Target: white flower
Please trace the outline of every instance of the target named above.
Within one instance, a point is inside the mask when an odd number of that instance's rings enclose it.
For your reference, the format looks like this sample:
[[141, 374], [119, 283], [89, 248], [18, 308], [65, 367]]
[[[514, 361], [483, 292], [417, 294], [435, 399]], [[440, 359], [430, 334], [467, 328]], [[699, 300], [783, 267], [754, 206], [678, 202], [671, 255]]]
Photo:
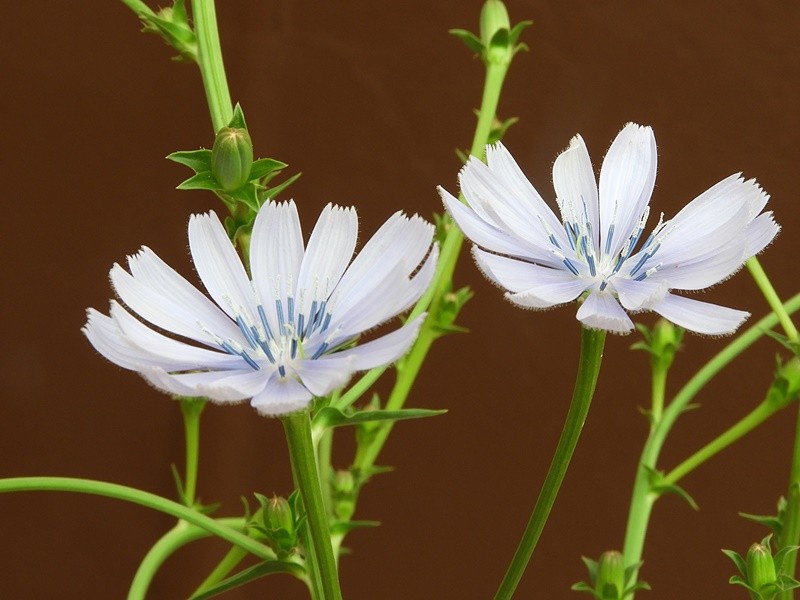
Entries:
[[598, 187], [586, 146], [580, 135], [575, 136], [566, 150], [557, 157], [553, 167], [553, 181], [562, 220], [558, 219], [501, 144], [487, 147], [487, 165], [472, 156], [458, 177], [468, 207], [440, 188], [445, 205], [466, 236], [474, 242], [473, 255], [485, 275], [507, 291], [506, 296], [512, 303], [531, 308], [547, 308], [585, 296], [576, 316], [586, 326], [624, 334], [634, 326], [625, 311], [655, 311], [672, 322], [699, 333], [715, 335], [731, 333], [746, 319], [748, 313], [672, 294], [670, 290], [699, 290], [720, 282], [738, 270], [745, 260], [761, 251], [780, 230], [769, 212], [761, 213], [769, 197], [754, 180], [746, 181], [738, 174], [725, 178], [689, 203], [673, 219], [663, 222], [663, 214], [650, 235], [640, 244], [650, 211], [649, 202], [654, 186], [657, 159], [655, 139], [651, 128], [628, 123], [618, 135], [603, 160]]
[[419, 298], [431, 280], [437, 257], [437, 246], [431, 247], [433, 227], [419, 217], [396, 213], [380, 228], [351, 263], [358, 231], [356, 210], [329, 205], [323, 210], [305, 249], [295, 203], [267, 203], [255, 219], [250, 246], [252, 282], [215, 213], [191, 216], [188, 240], [194, 264], [211, 300], [145, 247], [128, 259], [129, 272], [116, 263], [109, 274], [117, 295], [131, 311], [157, 328], [195, 343], [171, 338], [142, 322], [112, 299], [109, 317], [89, 308], [84, 334], [102, 355], [125, 369], [136, 370], [158, 389], [177, 395], [204, 396], [220, 403], [248, 399], [263, 415], [283, 414], [306, 407], [313, 396], [324, 396], [344, 385], [354, 372], [388, 364], [404, 354], [417, 335], [422, 316], [392, 332], [360, 345], [352, 346], [359, 335], [404, 311]]

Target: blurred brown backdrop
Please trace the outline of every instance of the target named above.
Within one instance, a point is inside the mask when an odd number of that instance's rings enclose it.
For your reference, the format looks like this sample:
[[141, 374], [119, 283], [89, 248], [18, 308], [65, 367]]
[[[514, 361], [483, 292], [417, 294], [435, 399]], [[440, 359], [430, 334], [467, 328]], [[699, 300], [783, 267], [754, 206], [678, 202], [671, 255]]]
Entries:
[[[191, 273], [184, 232], [189, 213], [221, 208], [210, 194], [173, 190], [187, 171], [161, 158], [173, 150], [210, 146], [213, 138], [197, 69], [169, 62], [170, 52], [156, 37], [139, 34], [137, 20], [120, 2], [8, 3], [2, 22], [2, 77], [4, 224], [0, 245], [3, 350], [0, 359], [0, 476], [45, 474], [107, 479], [172, 496], [169, 462], [182, 463], [182, 432], [178, 406], [133, 375], [102, 360], [79, 333], [87, 305], [104, 309], [111, 295], [108, 267], [146, 243], [184, 274]], [[690, 199], [730, 173], [742, 170], [763, 184], [784, 232], [761, 259], [783, 297], [797, 292], [800, 270], [797, 252], [800, 77], [800, 5], [792, 0], [676, 3], [508, 0], [512, 19], [536, 21], [524, 38], [532, 50], [515, 59], [499, 113], [522, 118], [505, 140], [543, 195], [552, 200], [550, 165], [575, 132], [583, 133], [596, 164], [625, 121], [653, 124], [659, 145], [659, 173], [652, 207], [671, 216]], [[329, 2], [226, 0], [217, 9], [232, 93], [244, 105], [258, 154], [284, 160], [305, 174], [293, 188], [307, 231], [326, 202], [358, 205], [364, 239], [397, 208], [429, 216], [440, 208], [435, 185], [456, 189], [456, 148], [469, 145], [482, 81], [482, 66], [446, 31], [453, 26], [477, 30], [479, 1]], [[491, 598], [522, 530], [556, 441], [571, 390], [578, 339], [575, 306], [538, 314], [511, 308], [464, 257], [456, 281], [477, 291], [460, 318], [471, 334], [442, 339], [434, 348], [409, 404], [450, 410], [446, 416], [398, 426], [381, 460], [396, 472], [375, 479], [363, 492], [358, 515], [383, 521], [382, 528], [354, 533], [347, 541], [354, 552], [341, 563], [347, 599]], [[627, 350], [636, 337], [610, 337], [593, 410], [555, 510], [518, 595], [522, 598], [573, 598], [568, 585], [586, 577], [579, 557], [620, 547], [634, 469], [646, 429], [637, 409], [649, 399], [647, 357]], [[771, 513], [786, 484], [796, 409], [789, 409], [684, 481], [702, 508], [696, 513], [676, 498], [664, 498], [654, 511], [643, 576], [654, 586], [650, 599], [745, 597], [726, 583], [734, 568], [718, 549], [744, 550], [765, 532], [737, 517], [737, 511]], [[0, 496], [0, 598], [122, 598], [140, 558], [172, 522], [158, 513], [101, 498], [42, 493]], [[206, 410], [199, 488], [203, 501], [222, 501], [221, 514], [238, 514], [242, 494], [289, 492], [290, 477], [280, 424], [241, 406]], [[667, 469], [756, 405], [768, 384], [777, 346], [765, 340], [701, 395], [702, 408], [680, 421], [665, 449], [661, 465]], [[180, 599], [221, 556], [222, 544], [199, 542], [168, 561], [150, 597]], [[746, 272], [706, 294], [706, 299], [763, 314], [767, 309]], [[673, 391], [725, 341], [688, 336], [668, 389]], [[271, 577], [229, 598], [304, 598], [300, 584]]]

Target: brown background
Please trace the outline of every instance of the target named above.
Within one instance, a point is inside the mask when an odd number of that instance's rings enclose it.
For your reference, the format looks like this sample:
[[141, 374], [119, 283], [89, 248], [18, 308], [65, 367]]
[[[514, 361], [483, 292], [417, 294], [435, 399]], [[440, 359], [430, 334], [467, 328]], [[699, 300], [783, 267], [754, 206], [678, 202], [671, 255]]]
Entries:
[[[169, 496], [173, 493], [169, 464], [184, 459], [178, 406], [136, 377], [102, 360], [79, 333], [87, 305], [105, 309], [111, 292], [106, 275], [109, 266], [146, 243], [184, 274], [191, 273], [184, 232], [189, 213], [221, 208], [210, 194], [173, 190], [187, 171], [161, 158], [173, 150], [209, 146], [213, 140], [199, 76], [192, 66], [169, 63], [170, 52], [157, 38], [139, 34], [136, 20], [120, 2], [15, 3], [5, 6], [2, 26], [3, 201], [0, 387], [0, 476], [63, 475], [115, 481]], [[654, 126], [659, 145], [659, 174], [652, 207], [669, 215], [710, 185], [739, 169], [762, 182], [784, 231], [762, 259], [784, 297], [797, 291], [800, 40], [800, 4], [790, 1], [668, 3], [510, 0], [512, 19], [535, 19], [525, 38], [532, 51], [515, 60], [501, 104], [500, 115], [522, 117], [506, 142], [544, 196], [551, 199], [550, 165], [575, 132], [582, 132], [597, 165], [616, 132], [629, 120]], [[307, 231], [324, 203], [356, 204], [360, 213], [364, 240], [397, 208], [429, 216], [440, 208], [435, 185], [455, 190], [458, 165], [453, 150], [470, 142], [482, 78], [482, 67], [446, 30], [454, 26], [476, 30], [479, 2], [311, 2], [226, 0], [219, 7], [222, 40], [233, 96], [244, 105], [258, 154], [282, 159], [305, 174], [293, 188]], [[495, 590], [520, 534], [557, 439], [574, 377], [578, 332], [574, 305], [542, 314], [516, 310], [463, 258], [456, 283], [472, 285], [477, 294], [460, 319], [473, 332], [437, 342], [409, 404], [450, 410], [444, 417], [398, 426], [381, 459], [396, 471], [373, 481], [363, 492], [358, 515], [384, 521], [381, 529], [354, 533], [348, 541], [354, 553], [341, 564], [346, 598], [489, 598]], [[555, 510], [518, 594], [519, 598], [572, 598], [568, 585], [586, 577], [580, 558], [621, 546], [632, 478], [646, 427], [636, 408], [648, 402], [647, 357], [627, 350], [636, 337], [610, 337], [593, 410]], [[785, 488], [795, 416], [789, 409], [684, 481], [702, 508], [697, 513], [672, 496], [657, 503], [643, 570], [654, 599], [745, 597], [725, 582], [734, 570], [719, 548], [745, 549], [765, 531], [738, 518], [737, 511], [770, 513]], [[42, 493], [0, 496], [0, 598], [123, 598], [139, 559], [173, 521], [155, 512], [100, 498]], [[289, 492], [290, 478], [280, 424], [242, 407], [210, 407], [205, 415], [199, 490], [204, 501], [222, 501], [221, 515], [238, 514], [242, 494]], [[667, 469], [757, 404], [769, 381], [776, 345], [763, 341], [699, 397], [703, 407], [679, 421], [660, 464]], [[206, 540], [170, 559], [152, 588], [152, 598], [179, 598], [195, 586], [224, 550]], [[767, 310], [746, 272], [706, 294], [704, 298], [762, 314]], [[725, 342], [689, 335], [668, 387], [672, 392]], [[304, 598], [301, 584], [271, 577], [229, 598]]]

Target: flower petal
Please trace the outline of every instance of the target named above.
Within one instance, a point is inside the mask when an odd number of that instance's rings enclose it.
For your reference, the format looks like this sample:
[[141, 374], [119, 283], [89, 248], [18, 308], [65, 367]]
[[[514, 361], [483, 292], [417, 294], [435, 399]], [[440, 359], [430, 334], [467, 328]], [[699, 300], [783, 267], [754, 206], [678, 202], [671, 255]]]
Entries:
[[348, 358], [352, 359], [350, 366], [355, 371], [361, 371], [387, 365], [397, 360], [406, 353], [416, 338], [426, 315], [424, 313], [412, 321], [394, 331], [373, 340], [319, 359], [317, 361], [328, 361], [333, 359]]
[[87, 321], [82, 331], [94, 348], [105, 358], [123, 368], [130, 370], [136, 370], [141, 364], [154, 365], [156, 362], [150, 353], [131, 345], [122, 335], [115, 321], [109, 317], [90, 307], [87, 311]]
[[293, 201], [283, 203], [271, 202], [261, 208], [254, 223], [250, 247], [251, 270], [253, 283], [271, 330], [277, 333], [278, 325], [275, 299], [284, 299], [294, 295], [304, 251], [302, 232], [296, 207]]
[[110, 312], [120, 335], [132, 346], [140, 349], [150, 357], [150, 361], [168, 371], [175, 371], [209, 369], [213, 370], [242, 368], [244, 364], [240, 357], [190, 345], [163, 335], [153, 330], [135, 318], [116, 302], [112, 300]]
[[606, 330], [615, 333], [627, 333], [633, 330], [634, 324], [610, 292], [592, 292], [586, 299], [578, 310], [577, 319], [590, 328]]
[[[246, 392], [257, 386], [252, 385], [254, 379], [267, 380], [264, 375], [251, 369], [227, 370], [172, 374], [157, 366], [143, 366], [137, 369], [147, 381], [156, 387], [168, 393], [186, 396], [207, 396], [211, 401], [221, 402], [240, 401], [253, 395]], [[213, 395], [214, 386], [226, 380], [239, 382], [245, 390], [235, 390], [228, 386], [222, 387], [218, 396]], [[245, 382], [249, 384], [245, 386], [236, 376], [244, 376]]]
[[440, 186], [438, 189], [448, 212], [467, 238], [476, 244], [491, 251], [512, 256], [526, 257], [532, 260], [536, 257], [537, 261], [544, 265], [555, 266], [560, 262], [551, 253], [547, 254], [544, 248], [540, 248], [534, 252], [531, 248], [531, 244], [515, 237], [500, 228], [492, 222], [488, 222], [483, 219], [471, 208], [462, 203]]
[[655, 139], [651, 128], [630, 123], [625, 126], [612, 143], [605, 157], [601, 168], [599, 188], [600, 214], [600, 237], [601, 251], [607, 256], [616, 256], [634, 231], [648, 205], [653, 189], [656, 175], [657, 155]]
[[302, 384], [290, 377], [281, 377], [275, 373], [269, 380], [263, 390], [252, 399], [251, 404], [261, 414], [267, 416], [275, 416], [287, 414], [307, 407], [313, 396]]
[[748, 317], [749, 313], [676, 295], [669, 294], [660, 302], [650, 308], [670, 321], [680, 326], [698, 333], [710, 335], [725, 335], [733, 333], [744, 321]]
[[611, 277], [610, 282], [618, 296], [623, 307], [628, 310], [635, 311], [647, 309], [656, 302], [661, 300], [669, 291], [668, 286], [662, 281], [646, 279], [641, 281], [638, 281], [623, 277]]
[[746, 230], [746, 234], [747, 240], [745, 250], [745, 257], [749, 258], [761, 252], [765, 247], [771, 243], [780, 230], [779, 226], [774, 220], [772, 211], [761, 214], [749, 224]]
[[583, 139], [579, 134], [572, 138], [568, 148], [557, 157], [553, 167], [553, 182], [561, 212], [563, 221], [573, 223], [586, 221], [590, 224], [596, 257], [600, 255], [599, 238], [600, 227], [598, 197], [598, 188], [589, 154]]
[[[578, 281], [577, 277], [565, 269], [554, 269], [537, 265], [526, 261], [490, 253], [483, 250], [474, 245], [471, 251], [478, 266], [485, 276], [504, 289], [515, 293], [529, 290], [552, 283], [565, 283], [571, 281]], [[582, 292], [586, 287], [586, 283], [576, 284], [576, 288], [583, 286]], [[565, 301], [573, 300], [579, 293]]]
[[298, 296], [302, 293], [308, 294], [307, 302], [316, 299], [327, 299], [340, 280], [353, 255], [358, 232], [358, 223], [355, 208], [344, 208], [328, 204], [322, 212], [310, 237], [298, 276], [297, 291]]
[[212, 337], [204, 328], [221, 337], [240, 339], [239, 330], [218, 306], [164, 262], [149, 248], [143, 246], [138, 253], [128, 257], [130, 274], [117, 264], [111, 269], [110, 276], [114, 289], [125, 304], [144, 319], [163, 329], [208, 345], [217, 346]]
[[355, 364], [356, 360], [354, 356], [331, 356], [323, 360], [302, 359], [294, 361], [293, 367], [301, 382], [314, 396], [323, 397], [344, 386], [349, 380], [355, 370]]
[[188, 229], [190, 249], [196, 269], [208, 292], [220, 308], [234, 320], [240, 315], [246, 316], [250, 322], [255, 322], [257, 317], [256, 302], [251, 283], [241, 261], [216, 214], [210, 212], [203, 215], [191, 215]]

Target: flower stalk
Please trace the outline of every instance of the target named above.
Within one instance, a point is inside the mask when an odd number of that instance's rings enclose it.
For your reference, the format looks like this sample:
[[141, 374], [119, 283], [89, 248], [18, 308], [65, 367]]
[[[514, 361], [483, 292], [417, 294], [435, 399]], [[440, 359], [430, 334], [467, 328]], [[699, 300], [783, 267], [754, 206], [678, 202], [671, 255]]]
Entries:
[[323, 596], [320, 600], [341, 600], [342, 596], [339, 584], [336, 562], [332, 549], [329, 526], [321, 489], [311, 432], [311, 424], [308, 411], [303, 410], [282, 417], [293, 470], [306, 512], [310, 540], [314, 555], [314, 563], [321, 579]]
[[601, 364], [606, 333], [604, 330], [596, 330], [583, 327], [581, 337], [581, 347], [575, 386], [572, 399], [565, 423], [554, 455], [532, 514], [513, 558], [495, 596], [495, 600], [507, 600], [511, 598], [521, 578], [539, 539], [557, 495], [573, 454], [588, 413], [593, 396]]
[[233, 116], [233, 107], [224, 68], [218, 31], [214, 0], [192, 0], [192, 9], [198, 48], [198, 61], [205, 90], [213, 127], [215, 133], [228, 124]]

